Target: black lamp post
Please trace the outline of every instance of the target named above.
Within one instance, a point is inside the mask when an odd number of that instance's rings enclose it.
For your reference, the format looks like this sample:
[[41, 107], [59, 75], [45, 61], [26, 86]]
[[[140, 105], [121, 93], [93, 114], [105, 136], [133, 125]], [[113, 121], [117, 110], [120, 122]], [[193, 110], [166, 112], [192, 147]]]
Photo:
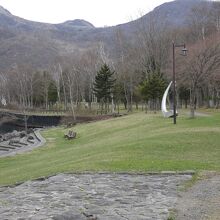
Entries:
[[181, 44], [179, 45], [175, 44], [174, 40], [172, 44], [173, 44], [173, 114], [174, 112], [173, 119], [173, 123], [176, 124], [176, 116], [177, 118], [176, 109], [176, 79], [175, 64], [175, 48], [178, 47], [182, 47], [182, 54], [180, 55], [186, 56], [187, 50], [185, 46], [185, 44]]

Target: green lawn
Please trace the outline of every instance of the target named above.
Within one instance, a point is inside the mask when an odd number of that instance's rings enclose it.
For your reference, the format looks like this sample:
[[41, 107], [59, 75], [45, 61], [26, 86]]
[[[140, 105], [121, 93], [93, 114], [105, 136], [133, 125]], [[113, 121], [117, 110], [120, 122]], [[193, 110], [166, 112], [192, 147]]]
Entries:
[[207, 117], [199, 117], [192, 120], [185, 116], [178, 117], [177, 125], [173, 125], [171, 119], [165, 119], [159, 114], [154, 115], [152, 114], [138, 113], [118, 118], [86, 124], [77, 125], [74, 129], [77, 133], [77, 139], [68, 141], [62, 137], [68, 131], [61, 128], [55, 128], [44, 131], [43, 135], [47, 140], [47, 145], [28, 153], [14, 157], [4, 158], [0, 159], [0, 185], [11, 184], [44, 176], [47, 176], [62, 172], [101, 171], [110, 171], [114, 172], [127, 171], [140, 171], [185, 170], [220, 170], [220, 114], [216, 112]]

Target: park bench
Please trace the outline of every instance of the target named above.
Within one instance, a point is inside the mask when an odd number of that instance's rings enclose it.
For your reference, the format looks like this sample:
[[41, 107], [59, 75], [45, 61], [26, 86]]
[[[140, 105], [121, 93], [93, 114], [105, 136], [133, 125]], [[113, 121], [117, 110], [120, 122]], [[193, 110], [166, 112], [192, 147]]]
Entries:
[[72, 131], [74, 130], [69, 130], [67, 134], [64, 135], [64, 138], [67, 138], [68, 140], [73, 139], [76, 137], [76, 132]]

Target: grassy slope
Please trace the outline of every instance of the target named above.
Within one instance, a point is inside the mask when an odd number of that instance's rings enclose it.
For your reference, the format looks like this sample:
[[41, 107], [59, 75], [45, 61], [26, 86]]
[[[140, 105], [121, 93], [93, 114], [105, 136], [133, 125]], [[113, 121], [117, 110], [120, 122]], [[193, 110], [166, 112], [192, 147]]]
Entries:
[[191, 120], [186, 117], [180, 117], [176, 126], [172, 125], [172, 120], [162, 118], [161, 115], [148, 115], [143, 113], [139, 113], [119, 118], [87, 124], [77, 125], [74, 129], [78, 134], [77, 139], [69, 141], [63, 138], [64, 133], [68, 131], [61, 128], [56, 128], [45, 131], [43, 133], [47, 140], [46, 146], [25, 154], [14, 157], [0, 159], [0, 185], [13, 183], [66, 171], [148, 171], [175, 170], [186, 170], [190, 169], [201, 170], [220, 170], [220, 116], [216, 113], [210, 117], [198, 117], [197, 119]]

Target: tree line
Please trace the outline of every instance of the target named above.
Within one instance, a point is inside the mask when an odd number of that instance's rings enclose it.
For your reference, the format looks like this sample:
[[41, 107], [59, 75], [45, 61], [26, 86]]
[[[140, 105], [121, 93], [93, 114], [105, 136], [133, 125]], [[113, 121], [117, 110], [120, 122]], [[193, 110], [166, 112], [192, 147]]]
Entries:
[[34, 109], [39, 108], [48, 110], [53, 109], [68, 111], [75, 117], [76, 111], [85, 108], [92, 111], [95, 102], [99, 108], [99, 112], [103, 114], [114, 111], [122, 104], [127, 111], [132, 111], [134, 106], [138, 107], [140, 103], [147, 110], [157, 111], [160, 107], [161, 99], [167, 85], [172, 79], [172, 41], [179, 43], [186, 43], [189, 52], [186, 57], [178, 56], [178, 48], [176, 54], [178, 107], [191, 108], [191, 116], [194, 117], [194, 110], [198, 107], [219, 108], [220, 90], [220, 3], [214, 2], [211, 4], [206, 2], [202, 2], [192, 9], [185, 26], [180, 28], [170, 26], [166, 20], [152, 13], [150, 18], [147, 23], [144, 19], [140, 19], [137, 24], [134, 32], [135, 38], [131, 41], [119, 27], [115, 28], [114, 48], [112, 48], [115, 52], [113, 57], [103, 43], [99, 42], [92, 47], [82, 51], [76, 51], [73, 55], [58, 57], [47, 69], [41, 70], [35, 70], [28, 64], [15, 65], [9, 71], [0, 74], [0, 87], [1, 99], [7, 100], [7, 107], [26, 109]]

